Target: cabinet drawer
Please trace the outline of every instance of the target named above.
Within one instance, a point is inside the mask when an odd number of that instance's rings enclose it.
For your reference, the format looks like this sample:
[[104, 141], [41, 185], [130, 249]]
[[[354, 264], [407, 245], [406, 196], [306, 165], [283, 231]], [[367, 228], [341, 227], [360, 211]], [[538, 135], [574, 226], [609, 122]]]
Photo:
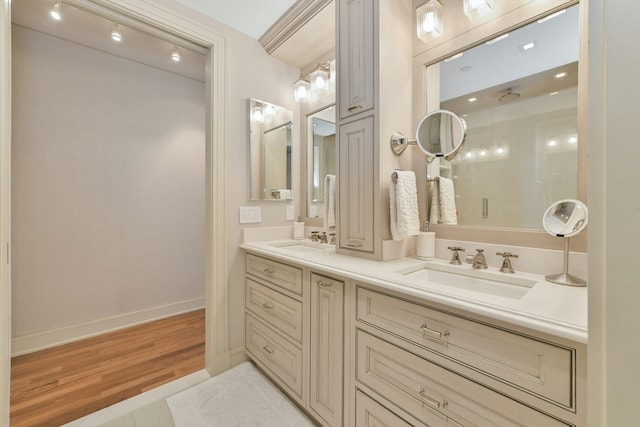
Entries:
[[256, 276], [272, 284], [302, 296], [302, 270], [279, 262], [251, 254], [247, 254], [246, 259], [246, 272]]
[[302, 303], [284, 295], [268, 287], [247, 278], [246, 282], [245, 305], [248, 310], [275, 327], [293, 339], [300, 343], [302, 342]]
[[271, 330], [259, 321], [250, 315], [245, 315], [245, 349], [267, 368], [274, 376], [274, 380], [289, 390], [302, 400], [302, 365], [303, 359], [301, 350]]
[[500, 329], [481, 323], [359, 287], [357, 291], [357, 316], [359, 320], [378, 327], [418, 345], [439, 353], [466, 366], [566, 408], [575, 408], [575, 370], [575, 350]]
[[356, 421], [355, 423], [356, 427], [411, 427], [411, 424], [406, 422], [371, 398], [359, 390], [356, 391], [355, 415]]
[[365, 332], [357, 330], [356, 379], [413, 416], [425, 422], [429, 426], [470, 426], [487, 427], [506, 426], [559, 427], [569, 425], [539, 412], [480, 385]]

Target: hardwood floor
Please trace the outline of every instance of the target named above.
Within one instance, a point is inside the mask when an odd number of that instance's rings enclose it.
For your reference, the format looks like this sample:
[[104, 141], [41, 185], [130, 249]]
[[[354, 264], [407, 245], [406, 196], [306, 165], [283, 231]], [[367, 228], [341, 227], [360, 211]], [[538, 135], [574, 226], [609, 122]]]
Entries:
[[102, 335], [76, 342], [13, 358], [11, 370], [11, 394], [10, 423], [12, 427], [58, 426], [204, 368], [205, 315], [204, 309]]

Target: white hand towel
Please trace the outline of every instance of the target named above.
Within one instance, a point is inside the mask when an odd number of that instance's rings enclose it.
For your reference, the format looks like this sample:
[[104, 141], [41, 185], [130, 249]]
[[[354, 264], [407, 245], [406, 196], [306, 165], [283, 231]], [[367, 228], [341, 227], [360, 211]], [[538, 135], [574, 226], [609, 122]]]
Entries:
[[324, 226], [325, 230], [331, 227], [335, 227], [335, 186], [336, 176], [329, 174], [325, 176], [324, 187]]
[[457, 218], [454, 185], [452, 180], [444, 177], [439, 177], [439, 196], [440, 218], [442, 224], [455, 225], [457, 224]]
[[430, 194], [431, 196], [430, 210], [429, 219], [429, 224], [438, 224], [440, 221], [440, 190], [439, 181], [437, 180], [431, 181], [432, 185]]
[[407, 237], [419, 234], [419, 219], [417, 197], [417, 191], [415, 175], [414, 171], [396, 171], [397, 175], [396, 183], [392, 182], [390, 186], [390, 222], [391, 232], [393, 240], [401, 240]]

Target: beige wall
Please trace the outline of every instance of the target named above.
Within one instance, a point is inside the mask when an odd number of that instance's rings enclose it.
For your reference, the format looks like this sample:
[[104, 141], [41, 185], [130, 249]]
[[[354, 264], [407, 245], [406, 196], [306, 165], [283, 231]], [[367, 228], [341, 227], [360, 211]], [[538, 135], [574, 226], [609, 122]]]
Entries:
[[12, 191], [13, 277], [12, 330], [16, 337], [194, 299], [204, 300], [204, 180], [205, 106], [204, 83], [20, 27], [13, 26], [13, 116]]

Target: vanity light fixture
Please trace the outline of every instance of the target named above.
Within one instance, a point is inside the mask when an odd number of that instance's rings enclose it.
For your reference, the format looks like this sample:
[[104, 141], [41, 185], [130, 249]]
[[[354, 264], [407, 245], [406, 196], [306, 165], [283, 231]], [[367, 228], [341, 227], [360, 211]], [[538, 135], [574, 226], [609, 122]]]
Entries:
[[519, 49], [523, 52], [524, 52], [536, 47], [536, 42], [534, 41], [530, 41], [532, 42], [525, 43], [519, 46]]
[[328, 64], [318, 64], [316, 68], [310, 73], [310, 79], [311, 91], [316, 95], [322, 94], [329, 90], [329, 69]]
[[550, 95], [551, 96], [557, 95], [559, 92], [557, 91], [553, 91], [555, 92], [551, 92]]
[[554, 18], [565, 13], [567, 9], [563, 9], [538, 20], [537, 22], [540, 23], [542, 23]]
[[294, 97], [295, 101], [300, 103], [304, 103], [308, 102], [310, 94], [310, 82], [304, 78], [306, 77], [302, 76], [294, 83]]
[[180, 50], [178, 46], [175, 46], [172, 52], [171, 57], [174, 62], [180, 62], [181, 58], [181, 55]]
[[111, 39], [117, 42], [121, 42], [122, 40], [122, 35], [120, 27], [120, 25], [116, 23], [113, 23], [111, 27]]
[[271, 117], [275, 116], [276, 112], [276, 107], [272, 104], [265, 104], [263, 108], [263, 114], [265, 118], [267, 117]]
[[509, 33], [506, 33], [504, 34], [486, 42], [486, 45], [491, 45], [499, 41], [507, 38], [508, 36], [509, 38]]
[[565, 77], [569, 74], [566, 72], [561, 72], [554, 75], [555, 80], [556, 79], [560, 79]]
[[477, 98], [475, 97], [471, 97], [473, 98], [469, 98], [468, 101], [469, 102], [476, 102], [477, 100]]
[[53, 6], [52, 10], [50, 11], [50, 15], [54, 20], [59, 21], [62, 19], [61, 5], [61, 1], [57, 1]]
[[481, 17], [491, 12], [493, 8], [494, 4], [494, 0], [464, 0], [463, 5], [464, 14], [471, 20]]
[[252, 107], [251, 114], [251, 118], [253, 122], [258, 123], [264, 123], [264, 113], [263, 106], [261, 103], [257, 103]]
[[439, 0], [430, 0], [417, 8], [416, 9], [416, 27], [417, 37], [426, 42], [432, 39], [442, 36], [443, 30], [442, 5]]

